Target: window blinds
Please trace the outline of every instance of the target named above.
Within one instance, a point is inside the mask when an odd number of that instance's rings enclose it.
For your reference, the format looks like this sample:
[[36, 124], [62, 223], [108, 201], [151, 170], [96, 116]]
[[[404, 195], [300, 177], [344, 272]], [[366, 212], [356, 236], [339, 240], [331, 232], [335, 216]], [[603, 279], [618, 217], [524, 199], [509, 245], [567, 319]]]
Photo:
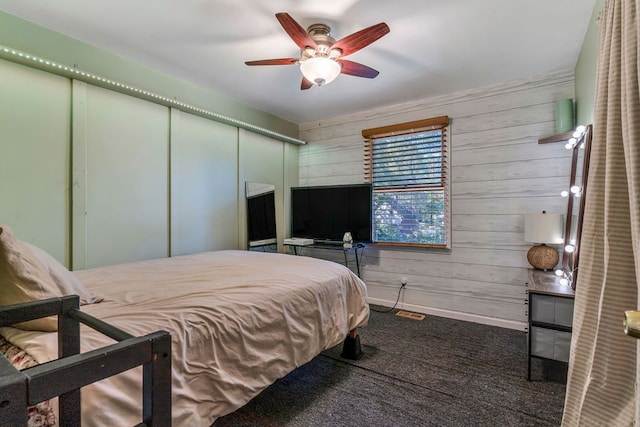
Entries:
[[374, 241], [396, 244], [410, 244], [442, 247], [448, 244], [448, 187], [447, 180], [448, 164], [447, 131], [449, 120], [446, 116], [378, 128], [363, 130], [362, 134], [365, 139], [365, 181], [373, 185], [374, 219]]

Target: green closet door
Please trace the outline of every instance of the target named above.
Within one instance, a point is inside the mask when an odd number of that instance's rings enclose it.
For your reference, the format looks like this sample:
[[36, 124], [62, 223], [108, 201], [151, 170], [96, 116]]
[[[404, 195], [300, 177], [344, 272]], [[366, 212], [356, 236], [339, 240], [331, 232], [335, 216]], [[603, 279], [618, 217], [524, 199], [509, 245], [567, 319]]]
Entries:
[[237, 128], [175, 110], [171, 110], [171, 117], [171, 248], [172, 256], [198, 252], [225, 249], [236, 249], [238, 245], [237, 225], [238, 209], [237, 201], [238, 187], [237, 181], [238, 147]]
[[169, 199], [168, 195], [169, 145], [169, 109], [143, 100], [78, 82], [74, 82], [74, 267], [87, 268], [169, 256]]
[[281, 248], [285, 233], [284, 212], [284, 196], [285, 176], [284, 159], [285, 151], [284, 147], [287, 143], [240, 129], [239, 134], [239, 150], [240, 154], [239, 163], [240, 170], [239, 174], [241, 187], [239, 189], [238, 197], [240, 201], [240, 221], [239, 226], [240, 244], [243, 249], [247, 247], [247, 233], [245, 187], [246, 181], [275, 185], [275, 193], [277, 240]]
[[64, 264], [69, 265], [69, 219], [70, 205], [69, 199], [71, 83], [68, 79], [0, 59], [0, 184], [0, 224], [8, 225], [17, 237], [43, 248]]

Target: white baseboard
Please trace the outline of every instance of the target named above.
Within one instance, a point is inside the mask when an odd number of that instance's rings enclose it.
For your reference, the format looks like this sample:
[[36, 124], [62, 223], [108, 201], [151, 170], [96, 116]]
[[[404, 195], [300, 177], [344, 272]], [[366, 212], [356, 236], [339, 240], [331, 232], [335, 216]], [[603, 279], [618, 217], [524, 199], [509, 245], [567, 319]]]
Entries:
[[[467, 313], [422, 306], [402, 303], [398, 302], [396, 308], [424, 314], [431, 315], [483, 324], [511, 329], [527, 331], [527, 323], [523, 322], [489, 317]], [[389, 307], [393, 307], [393, 302], [374, 298], [368, 298], [368, 303]]]

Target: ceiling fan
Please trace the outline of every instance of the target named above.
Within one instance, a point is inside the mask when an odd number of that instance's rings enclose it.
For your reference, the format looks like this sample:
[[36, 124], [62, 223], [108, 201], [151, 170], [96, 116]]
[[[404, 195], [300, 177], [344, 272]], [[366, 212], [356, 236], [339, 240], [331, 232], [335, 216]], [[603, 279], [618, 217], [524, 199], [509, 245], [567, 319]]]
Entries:
[[376, 70], [363, 64], [347, 60], [343, 58], [367, 46], [387, 34], [390, 30], [386, 23], [380, 23], [356, 32], [337, 41], [330, 34], [330, 26], [319, 23], [310, 25], [306, 31], [288, 13], [276, 13], [276, 17], [286, 32], [301, 50], [301, 58], [286, 58], [249, 61], [244, 63], [249, 66], [260, 65], [295, 65], [299, 64], [303, 75], [301, 86], [301, 90], [307, 90], [315, 84], [319, 86], [329, 83], [335, 79], [340, 73], [359, 77], [374, 78], [380, 73]]

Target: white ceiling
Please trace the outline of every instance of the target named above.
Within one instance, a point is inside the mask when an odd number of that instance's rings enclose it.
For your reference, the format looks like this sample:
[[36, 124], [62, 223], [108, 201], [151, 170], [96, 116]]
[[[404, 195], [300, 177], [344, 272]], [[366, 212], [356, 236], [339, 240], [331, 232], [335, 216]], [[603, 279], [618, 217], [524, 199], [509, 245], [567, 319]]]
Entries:
[[[0, 0], [0, 10], [116, 53], [171, 75], [177, 76], [293, 122], [304, 123], [377, 107], [541, 74], [575, 66], [594, 5], [595, 0], [230, 0]], [[300, 91], [301, 75], [297, 66], [245, 66], [244, 61], [299, 56], [299, 50], [274, 17], [276, 12], [287, 12], [304, 27], [316, 22], [328, 23], [336, 40], [378, 22], [386, 22], [391, 30], [389, 34], [347, 58], [379, 70], [380, 74], [375, 80], [342, 75], [326, 86]]]

